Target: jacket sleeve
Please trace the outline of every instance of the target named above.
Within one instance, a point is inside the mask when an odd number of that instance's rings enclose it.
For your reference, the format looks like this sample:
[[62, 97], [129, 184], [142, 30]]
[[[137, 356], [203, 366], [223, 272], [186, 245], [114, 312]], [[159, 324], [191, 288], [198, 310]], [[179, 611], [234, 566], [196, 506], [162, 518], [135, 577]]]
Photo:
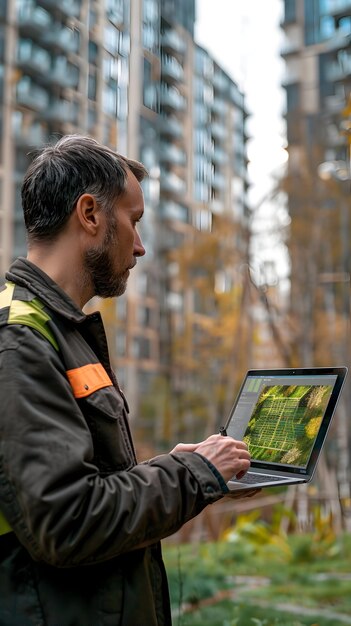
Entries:
[[94, 463], [94, 453], [91, 433], [74, 397], [58, 354], [47, 341], [30, 328], [14, 326], [6, 329], [6, 341], [1, 341], [0, 358], [0, 508], [19, 539], [35, 560], [41, 560], [59, 567], [66, 567], [103, 561], [123, 553], [149, 545], [175, 532], [187, 521], [199, 513], [207, 505], [224, 496], [219, 481], [201, 456], [191, 453], [161, 455], [128, 470], [102, 474]]

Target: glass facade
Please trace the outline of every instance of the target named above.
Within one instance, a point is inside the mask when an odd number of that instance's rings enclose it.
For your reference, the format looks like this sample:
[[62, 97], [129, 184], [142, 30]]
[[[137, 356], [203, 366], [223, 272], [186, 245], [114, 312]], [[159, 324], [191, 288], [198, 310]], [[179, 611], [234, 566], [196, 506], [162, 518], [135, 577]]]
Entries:
[[150, 174], [143, 184], [147, 219], [139, 224], [147, 255], [136, 271], [127, 294], [118, 300], [108, 332], [112, 345], [112, 361], [119, 364], [119, 377], [126, 386], [128, 395], [135, 399], [139, 382], [147, 390], [157, 374], [170, 361], [166, 346], [170, 327], [180, 330], [184, 325], [184, 315], [191, 314], [191, 284], [183, 294], [169, 255], [190, 239], [194, 230], [211, 233], [215, 214], [227, 211], [240, 220], [245, 212], [246, 173], [245, 169], [244, 102], [238, 87], [194, 40], [195, 0], [61, 0], [59, 4], [53, 0], [0, 0], [0, 85], [1, 113], [0, 154], [3, 176], [0, 171], [0, 231], [6, 223], [11, 244], [6, 252], [5, 235], [0, 241], [0, 261], [5, 268], [13, 257], [25, 254], [25, 236], [20, 197], [21, 180], [28, 164], [28, 153], [49, 141], [55, 136], [76, 132], [95, 136], [104, 143], [142, 161]]
[[[300, 145], [304, 143], [304, 137], [309, 136], [313, 142], [323, 146], [324, 153], [329, 159], [344, 160], [347, 155], [347, 143], [338, 129], [340, 125], [342, 112], [346, 105], [351, 89], [350, 79], [351, 59], [350, 45], [351, 27], [351, 2], [347, 0], [297, 0], [293, 3], [285, 2], [286, 13], [283, 25], [287, 39], [293, 44], [285, 55], [288, 80], [285, 85], [287, 108], [287, 131], [289, 144]], [[290, 24], [289, 19], [293, 19], [293, 9], [295, 14], [295, 19], [304, 34], [304, 39], [299, 41], [296, 35], [297, 31], [294, 24]]]

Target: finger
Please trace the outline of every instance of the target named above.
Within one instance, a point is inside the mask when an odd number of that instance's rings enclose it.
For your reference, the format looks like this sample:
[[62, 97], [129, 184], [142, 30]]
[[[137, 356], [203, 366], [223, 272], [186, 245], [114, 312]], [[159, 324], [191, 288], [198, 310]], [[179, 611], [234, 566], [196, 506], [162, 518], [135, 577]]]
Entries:
[[235, 440], [236, 442], [236, 446], [240, 449], [245, 450], [249, 449], [248, 448], [247, 444], [243, 441], [239, 441]]
[[244, 477], [247, 471], [248, 470], [240, 470], [236, 475], [236, 479], [240, 480], [240, 479]]

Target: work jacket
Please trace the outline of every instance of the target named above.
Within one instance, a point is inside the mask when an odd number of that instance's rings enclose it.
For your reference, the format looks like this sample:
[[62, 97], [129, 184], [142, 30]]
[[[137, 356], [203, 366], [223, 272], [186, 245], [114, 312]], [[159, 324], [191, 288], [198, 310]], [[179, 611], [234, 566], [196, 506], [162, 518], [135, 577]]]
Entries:
[[128, 407], [110, 365], [106, 340], [100, 314], [85, 315], [59, 287], [37, 267], [25, 259], [15, 260], [6, 277], [7, 281], [0, 294], [0, 626], [162, 626], [171, 624], [168, 590], [159, 541], [177, 530], [206, 506], [224, 496], [221, 476], [199, 455], [192, 453], [167, 454], [158, 456], [145, 463], [137, 464], [128, 421]]

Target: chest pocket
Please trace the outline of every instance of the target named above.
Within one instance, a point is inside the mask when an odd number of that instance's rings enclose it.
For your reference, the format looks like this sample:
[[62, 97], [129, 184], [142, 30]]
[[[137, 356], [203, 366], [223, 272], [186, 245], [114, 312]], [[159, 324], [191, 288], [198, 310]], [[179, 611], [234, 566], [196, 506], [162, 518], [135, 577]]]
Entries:
[[130, 435], [126, 408], [123, 399], [112, 385], [100, 389], [84, 397], [77, 400], [84, 415], [92, 436], [94, 448], [94, 462], [102, 473], [107, 473], [129, 469], [135, 465], [135, 455]]
[[92, 363], [81, 367], [69, 370], [66, 373], [72, 388], [75, 397], [84, 415], [91, 433], [94, 445], [94, 461], [102, 473], [125, 470], [135, 465], [135, 457], [127, 420], [127, 407], [123, 397], [118, 393], [106, 371], [101, 363]]

